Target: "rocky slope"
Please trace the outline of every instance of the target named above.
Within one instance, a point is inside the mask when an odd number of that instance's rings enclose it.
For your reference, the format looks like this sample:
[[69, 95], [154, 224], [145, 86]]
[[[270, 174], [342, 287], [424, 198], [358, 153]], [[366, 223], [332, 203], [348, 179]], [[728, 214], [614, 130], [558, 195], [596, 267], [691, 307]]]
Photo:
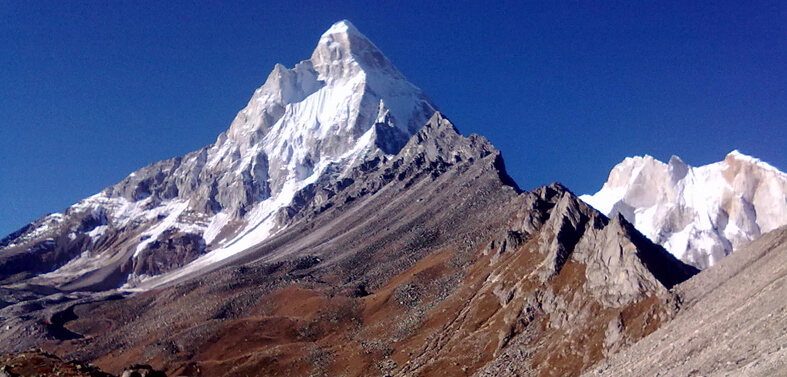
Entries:
[[290, 69], [278, 65], [225, 132], [211, 145], [183, 156], [159, 162], [138, 170], [119, 183], [58, 213], [42, 218], [0, 241], [0, 281], [20, 281], [45, 273], [36, 283], [58, 287], [63, 290], [102, 290], [123, 285], [133, 288], [149, 277], [175, 271], [187, 265], [197, 270], [251, 247], [281, 230], [288, 217], [294, 215], [293, 204], [297, 193], [326, 175], [339, 175], [359, 161], [376, 156], [384, 157], [396, 154], [435, 111], [435, 107], [422, 91], [408, 82], [378, 49], [347, 20], [334, 25], [323, 34], [311, 57]]
[[602, 189], [594, 195], [582, 195], [581, 199], [608, 215], [621, 214], [654, 242], [662, 245], [680, 259], [699, 268], [706, 268], [738, 248], [750, 242], [765, 233], [787, 224], [787, 175], [764, 162], [733, 150], [723, 161], [699, 167], [691, 167], [674, 155], [666, 165], [650, 156], [628, 158], [614, 168]]
[[[10, 355], [0, 356], [0, 377], [30, 377], [47, 376], [70, 377], [116, 377], [102, 371], [93, 365], [76, 362], [65, 362], [54, 355], [48, 354], [39, 350], [32, 350], [26, 352]], [[144, 365], [133, 365], [123, 370], [119, 377], [166, 377], [165, 373]]]
[[[297, 198], [301, 209], [286, 229], [248, 252], [226, 259], [223, 267], [183, 282], [117, 300], [64, 299], [62, 303], [27, 313], [29, 317], [43, 316], [50, 324], [31, 338], [15, 335], [17, 345], [27, 339], [66, 359], [88, 360], [113, 373], [132, 363], [146, 363], [171, 375], [234, 376], [257, 375], [340, 375], [353, 376], [396, 375], [515, 375], [553, 376], [576, 375], [604, 357], [651, 332], [674, 315], [677, 301], [668, 289], [697, 272], [642, 236], [620, 216], [609, 220], [558, 184], [520, 193], [505, 172], [500, 154], [482, 137], [462, 137], [445, 117], [438, 113], [392, 159], [374, 158], [353, 168], [346, 179], [325, 181]], [[0, 311], [1, 317], [17, 304]]]
[[631, 347], [593, 368], [586, 376], [615, 376], [626, 375], [649, 376], [779, 376], [787, 373], [787, 304], [784, 299], [787, 295], [787, 228], [782, 227], [763, 236], [691, 279], [677, 286], [677, 291], [685, 300], [683, 308], [676, 318]]

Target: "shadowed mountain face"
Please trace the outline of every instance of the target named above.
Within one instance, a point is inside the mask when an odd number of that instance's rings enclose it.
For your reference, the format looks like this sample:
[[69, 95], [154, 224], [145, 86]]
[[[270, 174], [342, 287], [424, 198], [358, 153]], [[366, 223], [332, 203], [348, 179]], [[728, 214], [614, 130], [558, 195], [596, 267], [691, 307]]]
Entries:
[[[87, 360], [114, 374], [131, 364], [144, 363], [175, 376], [275, 376], [492, 375], [575, 376], [598, 361], [657, 329], [676, 314], [677, 301], [670, 289], [697, 272], [645, 238], [619, 215], [610, 219], [585, 204], [559, 183], [523, 193], [506, 173], [502, 157], [484, 137], [463, 137], [446, 117], [435, 111], [420, 128], [401, 122], [402, 104], [397, 105], [378, 105], [361, 142], [323, 141], [333, 148], [345, 148], [341, 158], [325, 162], [307, 178], [277, 185], [298, 188], [270, 207], [252, 202], [246, 214], [207, 210], [220, 229], [202, 223], [193, 202], [158, 202], [148, 209], [145, 198], [122, 210], [109, 204], [106, 211], [76, 209], [57, 218], [45, 218], [4, 241], [5, 285], [0, 288], [2, 326], [0, 352], [17, 352], [36, 345], [67, 360]], [[326, 70], [322, 86], [308, 89], [319, 91], [343, 81], [334, 78], [365, 72], [370, 93], [381, 96], [421, 94], [410, 86], [380, 85], [380, 74], [401, 77], [380, 52], [347, 23], [339, 23], [327, 32], [305, 70]], [[79, 253], [80, 259], [42, 276], [52, 266], [20, 267], [16, 258], [65, 261]], [[158, 215], [119, 229], [112, 222], [132, 207]], [[280, 75], [301, 89], [285, 91], [293, 101], [309, 98], [297, 67]], [[296, 119], [297, 106], [286, 106], [281, 119]], [[133, 293], [109, 289], [124, 282], [138, 289]], [[247, 134], [235, 122], [226, 137]], [[151, 174], [169, 163], [163, 162], [137, 174]], [[42, 253], [30, 251], [51, 237]], [[179, 176], [167, 170], [162, 176], [163, 182]], [[323, 65], [331, 55], [343, 64]], [[161, 230], [155, 238], [144, 238], [153, 228]], [[347, 41], [361, 50], [341, 49]], [[414, 119], [426, 108], [414, 106]], [[132, 176], [110, 192], [136, 179]], [[254, 96], [269, 98], [263, 89]]]

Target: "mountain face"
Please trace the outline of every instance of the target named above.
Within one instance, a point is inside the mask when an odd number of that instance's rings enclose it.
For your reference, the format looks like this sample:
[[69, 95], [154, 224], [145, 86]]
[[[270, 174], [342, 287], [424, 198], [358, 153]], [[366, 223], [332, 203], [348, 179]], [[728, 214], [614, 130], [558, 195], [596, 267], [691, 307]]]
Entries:
[[149, 277], [173, 271], [190, 264], [197, 270], [246, 249], [278, 232], [294, 213], [292, 205], [297, 192], [327, 175], [341, 175], [357, 162], [372, 156], [386, 157], [397, 153], [409, 139], [435, 113], [435, 107], [422, 91], [408, 82], [378, 49], [348, 21], [342, 21], [332, 26], [321, 38], [311, 58], [290, 69], [277, 65], [262, 87], [257, 89], [246, 107], [240, 111], [227, 131], [219, 136], [214, 144], [185, 155], [150, 165], [131, 174], [121, 182], [79, 202], [62, 213], [52, 214], [31, 224], [0, 242], [0, 279], [12, 281], [47, 272], [46, 278], [64, 289], [106, 289], [126, 284], [133, 288]]
[[614, 168], [602, 189], [594, 195], [584, 195], [580, 198], [607, 215], [621, 214], [654, 242], [662, 245], [677, 257], [690, 264], [702, 269], [714, 264], [727, 255], [765, 233], [787, 224], [787, 175], [761, 161], [733, 150], [722, 162], [692, 168], [675, 155], [665, 164], [649, 156], [628, 158]]
[[322, 37], [311, 59], [289, 70], [279, 65], [214, 145], [140, 169], [121, 182], [65, 210], [39, 220], [4, 239], [0, 253], [0, 353], [21, 352], [37, 346], [66, 360], [89, 361], [116, 375], [129, 365], [142, 363], [175, 376], [395, 376], [494, 376], [501, 375], [576, 376], [597, 362], [656, 330], [676, 314], [680, 300], [671, 289], [698, 272], [640, 234], [623, 216], [605, 217], [558, 183], [523, 193], [507, 174], [501, 154], [481, 135], [465, 136], [366, 39], [345, 20], [332, 26]]

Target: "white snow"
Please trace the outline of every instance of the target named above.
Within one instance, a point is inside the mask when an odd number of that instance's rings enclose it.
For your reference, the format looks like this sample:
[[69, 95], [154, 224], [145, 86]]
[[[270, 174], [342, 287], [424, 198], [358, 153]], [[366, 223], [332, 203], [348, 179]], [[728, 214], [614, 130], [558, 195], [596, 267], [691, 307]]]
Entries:
[[623, 199], [626, 192], [625, 187], [614, 187], [616, 188], [603, 189], [594, 195], [581, 195], [580, 199], [591, 205], [599, 211], [606, 214], [610, 214], [614, 205]]
[[211, 218], [209, 224], [205, 230], [203, 234], [203, 238], [207, 244], [211, 244], [216, 238], [220, 232], [227, 224], [229, 219], [229, 215], [224, 212], [220, 212]]
[[155, 226], [142, 234], [141, 237], [148, 237], [137, 245], [134, 255], [135, 258], [152, 242], [156, 241], [161, 234], [172, 228], [178, 228], [178, 218], [181, 214], [188, 206], [188, 202], [176, 201], [171, 201], [162, 206], [157, 207], [147, 215], [151, 217], [160, 215], [167, 216]]
[[108, 226], [104, 225], [99, 225], [101, 226], [97, 226], [90, 231], [86, 233], [86, 234], [94, 240], [98, 238], [104, 234], [104, 233], [108, 228]]
[[[734, 150], [723, 161], [699, 167], [689, 167], [685, 176], [674, 182], [670, 177], [670, 166], [654, 159], [650, 156], [627, 158], [613, 169], [608, 180], [600, 191], [593, 195], [584, 195], [579, 198], [609, 216], [615, 204], [622, 202], [634, 208], [634, 218], [630, 219], [637, 229], [656, 243], [660, 243], [678, 258], [687, 258], [689, 250], [707, 256], [711, 264], [715, 263], [720, 249], [725, 254], [732, 252], [731, 245], [743, 245], [760, 235], [759, 230], [766, 231], [787, 224], [787, 176], [770, 165]], [[699, 267], [703, 268], [708, 266], [692, 260]]]
[[[666, 249], [671, 251], [678, 259], [683, 259], [686, 250], [689, 244], [689, 241], [692, 230], [692, 226], [686, 226], [685, 228], [678, 232], [672, 234], [663, 245]], [[642, 233], [647, 235], [649, 234], [642, 231]]]
[[343, 20], [333, 24], [324, 34], [323, 32], [323, 37], [332, 34], [340, 34], [345, 33], [358, 35], [365, 38], [348, 20]]
[[41, 223], [38, 227], [31, 229], [20, 237], [14, 240], [14, 242], [10, 243], [7, 247], [12, 247], [23, 244], [28, 241], [41, 237], [48, 233], [58, 231], [64, 219], [62, 213], [52, 213], [41, 219]]
[[[275, 214], [281, 209], [290, 204], [296, 193], [310, 184], [315, 183], [330, 163], [341, 162], [347, 163], [359, 155], [371, 141], [372, 130], [370, 129], [358, 140], [353, 148], [335, 160], [321, 161], [310, 176], [302, 180], [293, 179], [287, 180], [282, 189], [277, 195], [261, 202], [244, 218], [247, 224], [237, 236], [203, 257], [200, 262], [206, 264], [218, 262], [258, 244], [275, 234]], [[211, 242], [216, 234], [211, 234]], [[212, 228], [211, 232], [218, 232]], [[218, 222], [224, 221], [219, 218]]]

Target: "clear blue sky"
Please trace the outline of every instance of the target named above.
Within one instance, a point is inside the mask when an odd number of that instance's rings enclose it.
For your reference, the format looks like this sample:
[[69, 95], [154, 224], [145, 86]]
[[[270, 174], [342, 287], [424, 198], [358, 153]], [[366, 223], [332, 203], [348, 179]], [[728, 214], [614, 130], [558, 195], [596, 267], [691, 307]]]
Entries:
[[717, 161], [734, 148], [786, 169], [787, 92], [787, 13], [784, 2], [599, 2], [593, 1], [501, 2], [494, 6], [476, 1], [303, 2], [287, 1], [210, 2], [96, 1], [0, 1], [0, 237], [49, 212], [55, 212], [118, 181], [137, 168], [159, 160], [183, 154], [213, 142], [263, 82], [276, 62], [290, 66], [309, 57], [322, 32], [339, 19], [349, 19], [368, 36], [412, 82], [422, 88], [465, 134], [481, 133], [502, 150], [511, 175], [525, 190], [559, 180], [578, 194], [598, 191], [611, 168], [626, 156], [648, 154], [665, 161], [674, 153], [693, 166]]

